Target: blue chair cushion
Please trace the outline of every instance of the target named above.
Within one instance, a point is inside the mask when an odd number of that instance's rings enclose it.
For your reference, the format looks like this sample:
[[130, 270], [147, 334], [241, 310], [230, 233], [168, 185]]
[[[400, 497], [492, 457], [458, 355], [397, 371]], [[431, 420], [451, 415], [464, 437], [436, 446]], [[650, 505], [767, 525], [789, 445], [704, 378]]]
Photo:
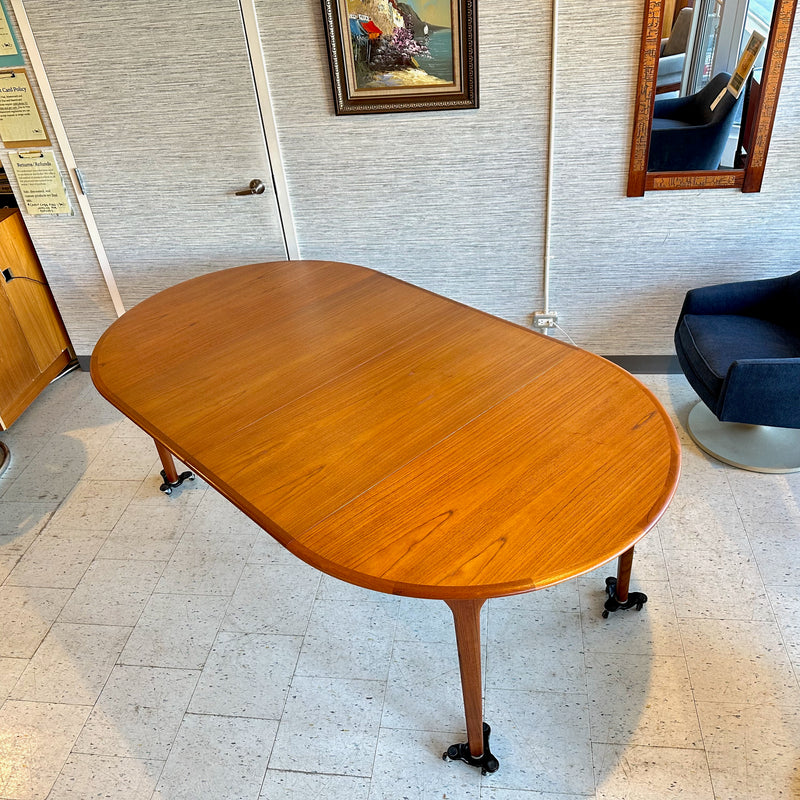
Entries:
[[675, 346], [678, 359], [687, 380], [703, 401], [721, 421], [792, 428], [800, 427], [800, 272], [776, 278], [720, 284], [692, 289], [687, 292], [675, 332]]
[[677, 331], [679, 354], [687, 363], [688, 368], [699, 382], [694, 387], [705, 403], [719, 416], [720, 400], [724, 398], [723, 385], [734, 362], [769, 359], [792, 359], [800, 357], [800, 336], [778, 324], [755, 317], [723, 314], [701, 315], [685, 314]]

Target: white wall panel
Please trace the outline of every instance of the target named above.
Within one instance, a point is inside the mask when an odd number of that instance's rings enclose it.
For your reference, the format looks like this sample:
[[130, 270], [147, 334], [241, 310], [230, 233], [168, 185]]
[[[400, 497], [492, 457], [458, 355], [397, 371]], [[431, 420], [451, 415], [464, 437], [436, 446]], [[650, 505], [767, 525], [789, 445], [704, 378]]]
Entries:
[[289, 4], [261, 0], [257, 4], [280, 139], [303, 257], [341, 260], [371, 266], [498, 315], [523, 323], [541, 297], [541, 274], [549, 44], [549, 4], [519, 0], [500, 2], [483, 0], [479, 5], [480, 110], [338, 117], [334, 115], [321, 10], [318, 0], [302, 0]]
[[[481, 108], [475, 112], [337, 118], [333, 115], [318, 2], [309, 0], [287, 7], [262, 0], [264, 42], [303, 255], [367, 263], [518, 322], [540, 305], [549, 45], [549, 3], [482, 0], [479, 5]], [[748, 195], [732, 190], [648, 193], [643, 199], [625, 197], [643, 8], [640, 0], [611, 0], [605, 3], [564, 3], [560, 5], [551, 275], [551, 303], [566, 330], [582, 345], [605, 354], [670, 354], [673, 326], [686, 289], [703, 283], [768, 276], [795, 270], [797, 263], [794, 221], [800, 208], [800, 151], [793, 139], [800, 103], [797, 42], [793, 43], [762, 194]]]
[[640, 199], [625, 196], [642, 15], [641, 1], [614, 0], [599, 7], [594, 4], [562, 4], [558, 82], [560, 112], [557, 117], [554, 224], [551, 296], [562, 325], [579, 344], [604, 354], [672, 354], [672, 334], [685, 291], [697, 285], [786, 274], [800, 268], [797, 219], [800, 208], [800, 149], [796, 139], [800, 102], [800, 34], [794, 31], [762, 193], [746, 195], [736, 190], [650, 192]]
[[[99, 336], [117, 317], [83, 219], [58, 147], [53, 147], [59, 168], [64, 177], [68, 196], [75, 212], [75, 216], [41, 217], [28, 215], [21, 201], [7, 149], [0, 147], [0, 160], [20, 203], [20, 212], [33, 242], [57, 304], [77, 353], [88, 354]], [[45, 108], [35, 74], [28, 68], [27, 75], [50, 140], [55, 142], [53, 128]], [[8, 2], [6, 8], [23, 54], [28, 64], [26, 47]]]
[[[239, 7], [237, 0], [151, 3], [144, 0], [117, 0], [99, 5], [80, 0], [25, 0], [25, 6], [78, 164], [86, 179], [87, 193], [126, 308], [173, 284], [212, 270], [244, 263], [285, 258], [286, 254], [275, 201]], [[254, 178], [261, 178], [270, 189], [261, 196], [235, 197]]]

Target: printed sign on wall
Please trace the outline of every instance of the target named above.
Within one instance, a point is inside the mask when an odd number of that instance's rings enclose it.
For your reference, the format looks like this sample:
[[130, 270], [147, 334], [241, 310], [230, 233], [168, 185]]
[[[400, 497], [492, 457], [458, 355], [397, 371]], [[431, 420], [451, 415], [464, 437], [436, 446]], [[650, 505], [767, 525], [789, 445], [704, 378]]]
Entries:
[[50, 141], [45, 130], [29, 81], [24, 70], [19, 69], [0, 73], [0, 135], [6, 147], [17, 147], [49, 145]]
[[9, 154], [16, 179], [28, 213], [32, 215], [71, 215], [73, 211], [67, 194], [65, 185], [52, 151], [21, 151]]

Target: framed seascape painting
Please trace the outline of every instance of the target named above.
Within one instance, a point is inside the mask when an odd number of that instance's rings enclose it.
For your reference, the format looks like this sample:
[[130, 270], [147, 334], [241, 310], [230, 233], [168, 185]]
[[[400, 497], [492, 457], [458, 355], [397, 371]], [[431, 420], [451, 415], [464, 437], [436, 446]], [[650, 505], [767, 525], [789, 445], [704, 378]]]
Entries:
[[336, 114], [353, 114], [478, 108], [477, 45], [477, 0], [321, 0], [325, 23]]

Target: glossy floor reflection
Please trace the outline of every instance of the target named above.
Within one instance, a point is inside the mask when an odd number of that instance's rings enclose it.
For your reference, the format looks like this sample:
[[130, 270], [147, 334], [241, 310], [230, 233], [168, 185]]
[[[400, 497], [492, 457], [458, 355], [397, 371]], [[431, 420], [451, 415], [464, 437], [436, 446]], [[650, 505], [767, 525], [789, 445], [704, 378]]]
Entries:
[[[0, 481], [0, 799], [5, 800], [157, 800], [311, 800], [473, 799], [478, 800], [632, 800], [800, 797], [800, 475], [751, 474], [713, 462], [684, 436], [683, 479], [670, 510], [637, 548], [632, 585], [651, 598], [643, 610], [601, 617], [607, 568], [539, 593], [490, 601], [484, 609], [485, 706], [501, 771], [485, 777], [463, 764], [441, 761], [443, 749], [464, 737], [456, 651], [449, 612], [443, 603], [388, 597], [335, 581], [298, 561], [198, 479], [167, 497], [158, 491], [160, 466], [151, 442], [96, 394], [86, 373], [72, 373], [50, 387], [2, 438], [12, 448], [13, 462]], [[681, 424], [696, 399], [681, 376], [641, 376]]]

